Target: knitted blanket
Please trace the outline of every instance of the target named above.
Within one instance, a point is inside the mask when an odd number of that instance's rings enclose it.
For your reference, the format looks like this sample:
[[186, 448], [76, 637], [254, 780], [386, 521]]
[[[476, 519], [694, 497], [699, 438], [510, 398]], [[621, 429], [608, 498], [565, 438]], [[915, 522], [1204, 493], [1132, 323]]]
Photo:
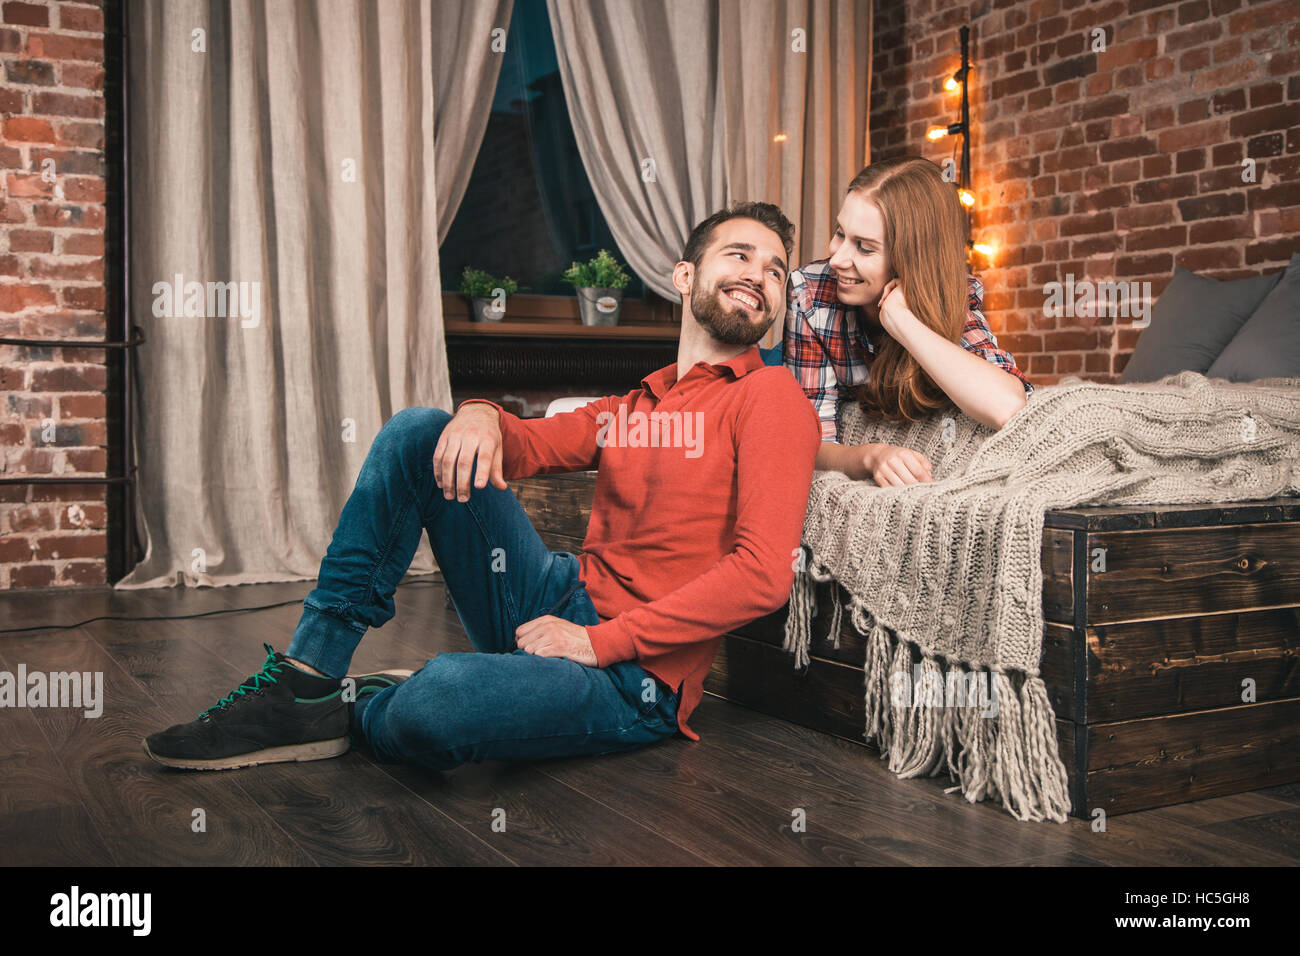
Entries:
[[[886, 488], [833, 471], [814, 474], [803, 535], [805, 569], [796, 575], [784, 641], [799, 669], [808, 666], [811, 622], [816, 610], [815, 581], [835, 580], [849, 593], [852, 624], [868, 639], [865, 669], [866, 740], [875, 740], [891, 771], [903, 778], [946, 771], [969, 802], [996, 797], [1017, 819], [1066, 821], [1070, 807], [1065, 770], [1058, 753], [1054, 714], [1038, 670], [1044, 629], [1040, 554], [1045, 511], [1072, 506], [1248, 501], [1300, 493], [1300, 378], [1234, 384], [1186, 371], [1151, 384], [1105, 385], [1070, 379], [1038, 389], [1013, 419], [996, 432], [954, 410], [908, 424], [868, 420], [855, 403], [841, 405], [841, 441], [846, 444], [888, 443], [916, 449], [931, 459], [934, 482]], [[838, 648], [842, 609], [836, 601], [829, 637]]]

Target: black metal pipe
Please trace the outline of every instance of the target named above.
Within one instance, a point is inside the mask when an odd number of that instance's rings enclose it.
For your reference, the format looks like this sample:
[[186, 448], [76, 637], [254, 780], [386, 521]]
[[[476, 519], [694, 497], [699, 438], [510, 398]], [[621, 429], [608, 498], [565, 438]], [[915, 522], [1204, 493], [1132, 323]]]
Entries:
[[129, 81], [128, 0], [112, 0], [105, 4], [105, 139], [106, 189], [105, 266], [107, 339], [130, 346], [107, 354], [113, 357], [110, 379], [110, 420], [120, 423], [112, 442], [122, 481], [109, 483], [115, 491], [110, 509], [110, 553], [108, 557], [108, 581], [112, 583], [128, 573], [137, 561], [135, 537], [136, 470], [134, 460], [134, 348], [144, 341], [143, 333], [130, 321], [129, 218]]
[[970, 30], [969, 26], [963, 25], [960, 29], [961, 55], [961, 87], [962, 91], [960, 124], [963, 130], [962, 159], [962, 187], [970, 190], [970, 123], [968, 93], [969, 67], [969, 40]]
[[0, 485], [14, 485], [93, 484], [130, 485], [134, 480], [134, 476], [98, 476], [66, 477], [32, 476], [17, 478], [0, 478]]
[[76, 348], [131, 349], [145, 342], [143, 331], [137, 326], [133, 326], [133, 338], [127, 341], [49, 339], [24, 338], [14, 338], [6, 337], [0, 338], [0, 345]]

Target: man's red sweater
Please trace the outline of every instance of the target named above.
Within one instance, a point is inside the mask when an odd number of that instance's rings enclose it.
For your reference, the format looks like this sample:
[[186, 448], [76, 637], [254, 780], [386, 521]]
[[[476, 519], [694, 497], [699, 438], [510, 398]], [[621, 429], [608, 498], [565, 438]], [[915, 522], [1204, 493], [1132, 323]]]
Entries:
[[703, 696], [703, 684], [723, 634], [783, 606], [790, 595], [821, 428], [812, 406], [787, 368], [764, 366], [756, 346], [719, 365], [698, 362], [678, 380], [676, 363], [650, 374], [628, 395], [604, 397], [578, 410], [542, 419], [522, 419], [497, 407], [503, 436], [503, 473], [507, 480], [541, 474], [598, 469], [592, 512], [580, 561], [582, 576], [601, 623], [586, 628], [600, 668], [632, 658], [661, 683], [680, 693], [677, 728], [690, 739], [700, 739], [685, 723]]

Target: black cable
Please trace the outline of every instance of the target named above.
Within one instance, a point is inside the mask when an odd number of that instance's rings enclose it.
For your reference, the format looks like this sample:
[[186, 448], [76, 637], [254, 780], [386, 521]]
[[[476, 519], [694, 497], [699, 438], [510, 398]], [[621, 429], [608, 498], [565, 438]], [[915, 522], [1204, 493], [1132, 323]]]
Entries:
[[[189, 619], [217, 615], [277, 608], [283, 606], [302, 603], [302, 597], [266, 605], [236, 608], [227, 608], [191, 614], [145, 616], [100, 616], [73, 624], [61, 625], [46, 625], [8, 629], [0, 629], [0, 634], [18, 633], [48, 629], [72, 629], [98, 621], [149, 621]], [[446, 583], [440, 579], [431, 581], [413, 581], [400, 584], [396, 587], [407, 587], [419, 585], [432, 586]]]

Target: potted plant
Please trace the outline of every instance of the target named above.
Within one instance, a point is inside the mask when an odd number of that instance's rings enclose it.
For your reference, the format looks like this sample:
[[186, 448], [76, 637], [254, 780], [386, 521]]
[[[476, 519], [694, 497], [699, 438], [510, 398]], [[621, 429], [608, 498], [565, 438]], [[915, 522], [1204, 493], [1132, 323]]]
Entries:
[[475, 321], [499, 321], [504, 318], [506, 310], [506, 300], [518, 291], [518, 284], [508, 276], [499, 280], [483, 270], [473, 269], [467, 266], [463, 272], [460, 292], [472, 301], [471, 317]]
[[575, 287], [579, 303], [581, 320], [586, 326], [617, 324], [624, 289], [631, 278], [607, 249], [601, 249], [595, 258], [584, 264], [574, 262], [564, 274], [564, 279]]

